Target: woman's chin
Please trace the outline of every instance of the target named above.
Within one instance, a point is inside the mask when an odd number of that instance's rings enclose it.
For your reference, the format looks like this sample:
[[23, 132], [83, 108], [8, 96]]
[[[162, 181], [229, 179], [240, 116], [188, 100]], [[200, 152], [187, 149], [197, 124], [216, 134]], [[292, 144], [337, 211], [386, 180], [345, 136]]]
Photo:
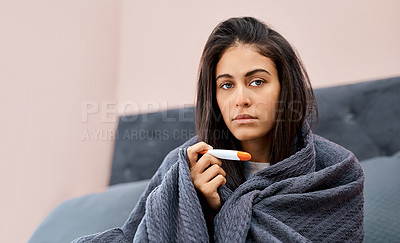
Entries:
[[265, 136], [265, 134], [255, 133], [243, 132], [239, 132], [241, 133], [233, 133], [233, 134], [239, 141], [243, 141], [256, 140], [260, 138]]

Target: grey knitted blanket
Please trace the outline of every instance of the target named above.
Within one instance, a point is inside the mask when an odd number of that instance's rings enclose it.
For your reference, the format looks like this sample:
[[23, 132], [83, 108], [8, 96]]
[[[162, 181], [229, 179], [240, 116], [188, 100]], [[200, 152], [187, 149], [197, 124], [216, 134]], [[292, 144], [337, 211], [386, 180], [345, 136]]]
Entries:
[[[233, 192], [224, 185], [218, 188], [223, 205], [221, 209], [214, 219], [214, 242], [363, 242], [363, 172], [358, 161], [352, 153], [340, 146], [310, 132], [306, 137], [306, 146], [288, 158], [274, 165], [257, 172]], [[194, 137], [178, 148], [170, 152], [154, 176], [124, 226], [93, 235], [83, 237], [73, 242], [209, 242], [208, 230], [200, 202], [191, 180], [186, 150], [187, 147], [197, 142], [198, 138]]]

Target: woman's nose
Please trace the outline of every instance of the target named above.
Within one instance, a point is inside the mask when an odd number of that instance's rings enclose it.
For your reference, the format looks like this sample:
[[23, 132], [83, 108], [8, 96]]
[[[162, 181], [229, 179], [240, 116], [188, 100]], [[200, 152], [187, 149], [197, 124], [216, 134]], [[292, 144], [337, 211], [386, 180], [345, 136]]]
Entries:
[[236, 106], [243, 107], [243, 106], [247, 106], [247, 107], [251, 106], [251, 100], [249, 96], [244, 88], [238, 88], [236, 94]]

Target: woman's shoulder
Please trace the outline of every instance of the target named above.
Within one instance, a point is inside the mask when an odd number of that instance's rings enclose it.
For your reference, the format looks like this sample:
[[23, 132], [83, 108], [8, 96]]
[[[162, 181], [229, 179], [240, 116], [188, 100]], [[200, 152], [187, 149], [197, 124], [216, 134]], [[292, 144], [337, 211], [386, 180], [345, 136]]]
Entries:
[[358, 161], [354, 154], [349, 150], [340, 145], [321, 136], [313, 134], [313, 138], [315, 151], [316, 155], [316, 166], [321, 168], [333, 165], [340, 162], [346, 161], [350, 161], [354, 163], [358, 163]]
[[313, 140], [316, 148], [325, 149], [330, 152], [333, 153], [350, 153], [352, 152], [342, 146], [330, 140], [319, 135], [313, 134]]

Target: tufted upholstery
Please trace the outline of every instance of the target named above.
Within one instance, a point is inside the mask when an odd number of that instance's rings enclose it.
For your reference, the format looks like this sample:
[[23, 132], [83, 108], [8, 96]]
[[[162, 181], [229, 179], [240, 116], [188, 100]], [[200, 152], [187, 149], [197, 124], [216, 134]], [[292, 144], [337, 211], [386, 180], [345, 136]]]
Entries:
[[313, 129], [314, 133], [321, 135], [351, 150], [357, 157], [361, 161], [370, 158], [382, 155], [392, 155], [400, 150], [400, 124], [399, 120], [400, 116], [400, 77], [389, 79], [335, 87], [320, 89], [315, 92], [319, 108], [319, 124], [316, 129]]
[[161, 112], [134, 115], [132, 116], [120, 117], [119, 122], [116, 142], [115, 143], [110, 185], [126, 182], [136, 181], [151, 178], [154, 173], [158, 168], [164, 157], [173, 149], [184, 143], [187, 140], [195, 135], [194, 122], [194, 108], [187, 108], [166, 110]]
[[[354, 152], [359, 161], [381, 155], [391, 155], [400, 150], [400, 77], [329, 88], [316, 89], [315, 93], [319, 109], [319, 123], [312, 131], [343, 146]], [[128, 182], [151, 178], [164, 157], [169, 151], [178, 146], [194, 135], [194, 107], [189, 108], [168, 110], [161, 112], [122, 117], [119, 119], [118, 134], [115, 144], [112, 169], [111, 185], [124, 182]]]

